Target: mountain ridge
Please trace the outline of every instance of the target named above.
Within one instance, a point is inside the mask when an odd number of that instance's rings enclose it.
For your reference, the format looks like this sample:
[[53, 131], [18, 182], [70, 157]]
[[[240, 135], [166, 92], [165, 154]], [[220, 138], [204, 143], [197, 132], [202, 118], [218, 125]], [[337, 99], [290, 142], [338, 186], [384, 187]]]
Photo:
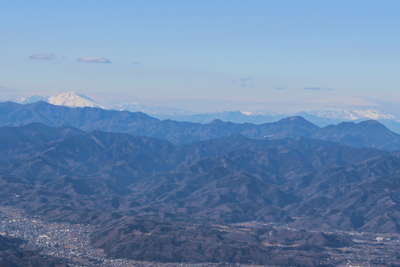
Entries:
[[240, 134], [252, 138], [265, 139], [276, 139], [290, 137], [305, 137], [333, 141], [359, 147], [370, 147], [387, 150], [400, 150], [400, 135], [391, 131], [378, 122], [373, 121], [361, 122], [346, 122], [336, 125], [332, 125], [325, 127], [319, 127], [299, 116], [284, 118], [275, 122], [260, 124], [226, 122], [221, 120], [215, 120], [210, 123], [206, 124], [168, 120], [160, 120], [140, 112], [133, 112], [101, 109], [96, 107], [72, 108], [52, 105], [45, 102], [40, 102], [22, 105], [11, 102], [2, 102], [0, 106], [0, 126], [17, 126], [37, 122], [55, 127], [60, 126], [68, 126], [87, 131], [97, 130], [126, 133], [164, 139], [179, 144], [190, 143], [227, 136]]
[[255, 112], [243, 111], [239, 110], [203, 113], [197, 113], [172, 107], [153, 106], [149, 106], [137, 103], [116, 105], [108, 104], [101, 105], [93, 99], [82, 94], [71, 91], [62, 93], [50, 97], [37, 95], [17, 99], [17, 102], [26, 104], [41, 101], [48, 102], [54, 104], [74, 107], [79, 106], [98, 107], [126, 111], [147, 113], [154, 117], [164, 120], [169, 119], [177, 121], [184, 121], [200, 123], [208, 123], [215, 119], [220, 119], [224, 121], [229, 121], [237, 123], [251, 123], [260, 124], [275, 121], [290, 116], [302, 116], [321, 127], [324, 127], [330, 124], [335, 124], [344, 121], [351, 121], [355, 122], [370, 119], [377, 120], [394, 130], [400, 132], [400, 119], [395, 115], [372, 107], [362, 108], [352, 107], [354, 108], [330, 108], [310, 110], [306, 110], [288, 113], [281, 113], [261, 111]]
[[[400, 202], [397, 196], [400, 161], [397, 154], [369, 148], [358, 148], [306, 137], [271, 139], [254, 139], [240, 135], [233, 135], [187, 144], [176, 144], [156, 138], [98, 131], [87, 132], [67, 127], [54, 128], [35, 123], [19, 127], [0, 127], [0, 138], [6, 146], [0, 146], [0, 205], [23, 209], [28, 213], [49, 221], [88, 224], [93, 224], [92, 242], [94, 246], [105, 249], [109, 256], [138, 260], [176, 262], [217, 261], [249, 263], [252, 259], [259, 264], [287, 266], [288, 262], [304, 262], [305, 266], [312, 266], [332, 253], [331, 249], [343, 248], [347, 251], [355, 245], [350, 236], [339, 231], [366, 231], [378, 233], [400, 233], [396, 223], [400, 216], [397, 210]], [[250, 227], [238, 229], [236, 224], [255, 225]], [[242, 248], [251, 246], [252, 253]], [[290, 253], [282, 247], [291, 246]], [[335, 255], [344, 255], [338, 249]]]

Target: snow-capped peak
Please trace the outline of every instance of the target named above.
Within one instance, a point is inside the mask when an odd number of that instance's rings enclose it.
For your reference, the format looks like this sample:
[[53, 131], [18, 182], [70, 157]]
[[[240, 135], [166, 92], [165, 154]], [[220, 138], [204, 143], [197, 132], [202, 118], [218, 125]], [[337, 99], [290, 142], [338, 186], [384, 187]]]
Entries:
[[372, 119], [374, 120], [385, 119], [390, 119], [392, 120], [397, 118], [394, 115], [380, 111], [371, 109], [357, 110], [348, 110], [334, 109], [330, 110], [317, 110], [305, 112], [307, 113], [318, 116], [324, 118], [325, 118], [348, 120]]
[[240, 111], [240, 113], [247, 116], [251, 116], [255, 114], [254, 113], [249, 111]]
[[55, 105], [65, 106], [72, 107], [102, 107], [92, 99], [86, 96], [72, 92], [65, 92], [54, 96], [49, 97], [48, 99], [48, 103]]
[[375, 110], [354, 110], [353, 112], [361, 117], [375, 120], [382, 119], [395, 119], [395, 116], [391, 114], [386, 113]]

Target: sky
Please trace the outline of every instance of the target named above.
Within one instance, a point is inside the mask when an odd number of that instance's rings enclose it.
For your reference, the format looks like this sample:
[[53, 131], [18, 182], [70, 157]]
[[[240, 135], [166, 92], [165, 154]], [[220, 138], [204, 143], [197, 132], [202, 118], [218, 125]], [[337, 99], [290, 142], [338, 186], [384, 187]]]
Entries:
[[170, 0], [72, 0], [64, 1], [42, 0], [29, 1], [13, 0], [0, 0], [0, 92], [0, 99], [4, 99], [38, 94], [51, 95], [65, 91], [74, 91], [85, 94], [104, 102], [134, 102], [163, 104], [193, 110], [212, 111], [224, 109], [271, 110], [275, 111], [343, 107], [387, 108], [394, 112], [400, 100], [400, 15], [400, 1], [344, 0], [329, 1], [313, 0], [282, 0], [278, 1], [260, 0], [204, 0], [200, 1]]

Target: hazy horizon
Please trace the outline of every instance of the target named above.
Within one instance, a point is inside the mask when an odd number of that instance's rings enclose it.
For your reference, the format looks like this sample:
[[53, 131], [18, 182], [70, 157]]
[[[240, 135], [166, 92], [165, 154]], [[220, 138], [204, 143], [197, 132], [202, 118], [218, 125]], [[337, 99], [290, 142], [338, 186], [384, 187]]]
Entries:
[[399, 63], [400, 38], [397, 34], [400, 20], [396, 12], [400, 6], [397, 1], [386, 1], [385, 5], [374, 1], [337, 1], [333, 2], [305, 1], [300, 2], [282, 1], [276, 2], [254, 1], [250, 3], [235, 0], [229, 3], [205, 1], [198, 2], [164, 1], [141, 2], [137, 1], [121, 1], [117, 4], [106, 1], [73, 1], [63, 3], [50, 1], [3, 1], [1, 22], [3, 59], [0, 65], [3, 74], [0, 80], [1, 99], [5, 100], [32, 95], [52, 95], [66, 91], [74, 91], [91, 96], [102, 102], [122, 103], [137, 102], [145, 104], [163, 105], [196, 111], [245, 110], [296, 111], [325, 108], [373, 108], [399, 114], [395, 107], [400, 101], [397, 85], [400, 79], [395, 73]]

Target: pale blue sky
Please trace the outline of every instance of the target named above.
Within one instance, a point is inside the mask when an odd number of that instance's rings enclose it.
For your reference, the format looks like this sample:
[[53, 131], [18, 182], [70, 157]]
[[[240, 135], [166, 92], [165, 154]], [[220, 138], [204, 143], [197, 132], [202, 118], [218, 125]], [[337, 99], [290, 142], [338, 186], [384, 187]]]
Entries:
[[399, 84], [400, 54], [400, 1], [340, 0], [333, 1], [311, 0], [282, 0], [278, 1], [258, 0], [205, 0], [199, 1], [167, 0], [96, 0], [40, 1], [0, 0], [0, 49], [2, 57], [0, 63], [0, 88], [3, 98], [16, 95], [49, 94], [67, 90], [72, 90], [110, 101], [165, 101], [173, 104], [190, 106], [197, 102], [205, 109], [218, 109], [221, 102], [230, 102], [233, 108], [243, 102], [273, 107], [289, 105], [297, 108], [330, 105], [335, 106], [343, 102], [347, 105], [372, 105], [387, 101], [400, 102]]

